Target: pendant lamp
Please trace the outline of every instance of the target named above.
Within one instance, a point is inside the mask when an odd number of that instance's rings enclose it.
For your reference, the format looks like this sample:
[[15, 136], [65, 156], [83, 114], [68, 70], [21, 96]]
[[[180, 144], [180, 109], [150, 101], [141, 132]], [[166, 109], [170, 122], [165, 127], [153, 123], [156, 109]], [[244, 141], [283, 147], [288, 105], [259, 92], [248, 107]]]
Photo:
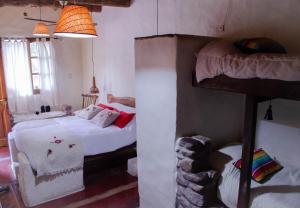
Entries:
[[40, 12], [39, 10], [40, 14], [40, 22], [38, 22], [35, 26], [34, 30], [33, 31], [33, 36], [43, 37], [47, 37], [51, 36], [49, 34], [48, 26], [42, 22], [41, 21], [42, 17], [41, 16], [41, 3], [39, 6]]
[[92, 38], [97, 37], [97, 33], [90, 14], [88, 9], [86, 7], [77, 5], [66, 5], [68, 6], [64, 6], [61, 14], [58, 21], [57, 22], [54, 34], [56, 36], [64, 37], [79, 38]]
[[90, 93], [94, 94], [98, 94], [99, 92], [99, 90], [97, 86], [96, 85], [96, 81], [94, 71], [94, 44], [92, 39], [92, 58], [93, 74], [92, 87], [90, 89]]
[[49, 36], [49, 31], [47, 25], [41, 22], [40, 22], [38, 23], [37, 23], [33, 31], [33, 36], [45, 37], [49, 37], [50, 35]]

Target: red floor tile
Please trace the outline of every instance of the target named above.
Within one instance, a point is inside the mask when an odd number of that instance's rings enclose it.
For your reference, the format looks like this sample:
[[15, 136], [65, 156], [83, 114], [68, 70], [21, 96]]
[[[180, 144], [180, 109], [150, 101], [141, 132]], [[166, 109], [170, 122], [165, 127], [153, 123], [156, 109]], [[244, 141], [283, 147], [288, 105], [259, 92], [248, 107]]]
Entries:
[[138, 187], [131, 189], [115, 195], [111, 197], [92, 203], [81, 207], [82, 208], [137, 208], [138, 206]]
[[10, 164], [10, 159], [8, 158], [6, 159], [0, 159], [0, 182], [1, 184], [5, 183], [9, 183], [13, 181], [14, 179], [14, 177], [10, 166], [11, 162]]
[[8, 147], [0, 147], [0, 160], [1, 158], [5, 158], [9, 157], [9, 151]]

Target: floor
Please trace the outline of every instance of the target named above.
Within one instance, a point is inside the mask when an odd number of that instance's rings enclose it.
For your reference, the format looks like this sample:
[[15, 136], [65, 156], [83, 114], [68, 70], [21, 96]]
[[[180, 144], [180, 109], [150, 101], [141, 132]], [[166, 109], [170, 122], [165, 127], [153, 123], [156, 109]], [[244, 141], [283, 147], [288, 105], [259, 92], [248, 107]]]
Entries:
[[[129, 175], [126, 171], [126, 165], [118, 167], [100, 172], [95, 175], [88, 176], [85, 181], [85, 190], [72, 195], [37, 206], [34, 208], [80, 208], [138, 208], [138, 195], [137, 178]], [[0, 148], [0, 185], [6, 184], [10, 186], [10, 192], [5, 194], [0, 195], [0, 199], [3, 208], [25, 208], [18, 191], [18, 186], [11, 171], [10, 166], [9, 152], [8, 148]]]

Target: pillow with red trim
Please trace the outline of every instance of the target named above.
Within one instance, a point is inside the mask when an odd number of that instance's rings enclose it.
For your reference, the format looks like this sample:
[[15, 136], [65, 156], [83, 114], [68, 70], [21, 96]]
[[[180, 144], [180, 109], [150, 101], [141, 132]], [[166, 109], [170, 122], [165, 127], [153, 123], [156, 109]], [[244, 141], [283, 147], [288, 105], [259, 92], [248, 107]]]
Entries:
[[[283, 168], [279, 163], [274, 160], [262, 149], [259, 149], [254, 151], [252, 167], [252, 178], [257, 182], [262, 183], [266, 181], [269, 177], [279, 171]], [[240, 159], [234, 163], [234, 166], [240, 169], [242, 168], [241, 159]]]
[[105, 109], [114, 110], [118, 111], [118, 110], [110, 106], [103, 104], [99, 103], [101, 104], [98, 104], [98, 106]]
[[114, 122], [113, 124], [119, 127], [119, 128], [123, 128], [134, 118], [135, 114], [136, 113], [129, 113], [121, 111], [119, 111], [120, 114]]

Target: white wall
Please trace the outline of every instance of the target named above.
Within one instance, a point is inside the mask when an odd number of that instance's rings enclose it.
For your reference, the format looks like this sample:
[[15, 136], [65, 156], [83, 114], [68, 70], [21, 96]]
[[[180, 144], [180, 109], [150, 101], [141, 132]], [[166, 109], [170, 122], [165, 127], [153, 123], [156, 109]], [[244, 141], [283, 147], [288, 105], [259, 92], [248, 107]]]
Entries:
[[[59, 87], [60, 103], [63, 104], [70, 104], [76, 109], [80, 108], [81, 104], [81, 93], [83, 92], [82, 87], [83, 83], [81, 65], [81, 41], [74, 39], [62, 39], [58, 40], [53, 40], [54, 45], [56, 53], [57, 65], [57, 78]], [[0, 7], [0, 12], [1, 16], [0, 21], [0, 37], [31, 37], [32, 31], [36, 22], [32, 21], [24, 20], [23, 15], [24, 11], [28, 13], [28, 17], [35, 18], [39, 18], [39, 8], [30, 6], [24, 7], [4, 6], [6, 7]], [[48, 20], [56, 21], [60, 13], [60, 9], [55, 10], [51, 7], [42, 7], [42, 18]], [[53, 26], [49, 27], [51, 34], [55, 28]]]
[[65, 39], [53, 40], [56, 55], [57, 69], [57, 81], [59, 92], [60, 103], [63, 105], [66, 104], [72, 105], [74, 110], [80, 109], [82, 104], [82, 99], [81, 95], [83, 91], [83, 87], [81, 56], [81, 41], [77, 39], [73, 39], [63, 38]]
[[[124, 8], [104, 7], [102, 12], [99, 14], [94, 14], [94, 21], [98, 23], [97, 30], [99, 37], [93, 41], [95, 41], [95, 66], [97, 83], [102, 91], [108, 91], [120, 96], [135, 96], [134, 83], [135, 83], [134, 62], [134, 38], [137, 37], [147, 36], [156, 34], [156, 1], [152, 0], [135, 0], [130, 8]], [[158, 12], [162, 14], [160, 30], [167, 33], [175, 33], [175, 22], [173, 22], [173, 18], [175, 10], [175, 5], [171, 2], [175, 2], [172, 0], [161, 1], [164, 9]], [[91, 78], [92, 80], [90, 53], [91, 53], [90, 40], [83, 40], [83, 66], [88, 69], [84, 71], [84, 90], [87, 91], [91, 86]]]
[[168, 208], [174, 206], [175, 192], [175, 178], [174, 174], [176, 165], [175, 153], [176, 121], [177, 94], [176, 71], [176, 38], [167, 38], [139, 40], [136, 43], [136, 76], [137, 118], [137, 144], [138, 164], [139, 186], [140, 208]]

